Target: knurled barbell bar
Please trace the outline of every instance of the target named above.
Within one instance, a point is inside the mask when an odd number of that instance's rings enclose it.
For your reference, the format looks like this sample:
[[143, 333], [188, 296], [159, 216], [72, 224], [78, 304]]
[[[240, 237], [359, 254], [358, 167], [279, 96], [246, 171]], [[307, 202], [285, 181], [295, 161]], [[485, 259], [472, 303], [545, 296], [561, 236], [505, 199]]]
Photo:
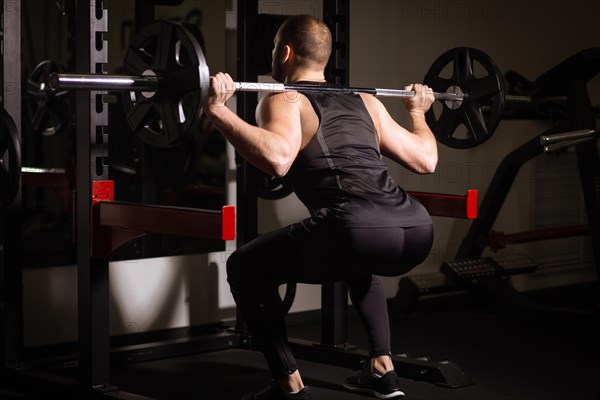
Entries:
[[[49, 78], [49, 85], [54, 90], [60, 89], [67, 90], [98, 90], [121, 91], [141, 91], [146, 97], [151, 98], [157, 92], [167, 85], [168, 81], [154, 75], [136, 76], [115, 75], [52, 73]], [[416, 95], [414, 91], [394, 89], [347, 87], [299, 85], [275, 83], [240, 82], [235, 82], [235, 90], [245, 92], [263, 92], [280, 93], [292, 91], [315, 92], [322, 93], [326, 92], [339, 93], [368, 93], [380, 97], [410, 98]], [[442, 93], [433, 92], [436, 99], [452, 103], [461, 103], [466, 96], [462, 92], [448, 92]]]
[[[132, 130], [149, 144], [165, 147], [180, 143], [194, 133], [209, 92], [209, 71], [199, 39], [185, 26], [174, 22], [158, 21], [143, 29], [131, 42], [124, 59], [124, 75], [51, 73], [47, 82], [51, 88], [65, 90], [113, 91], [128, 92], [123, 98], [127, 120]], [[427, 113], [427, 120], [438, 141], [452, 148], [469, 148], [480, 144], [490, 138], [502, 118], [505, 102], [532, 102], [529, 96], [506, 96], [503, 77], [496, 65], [485, 53], [473, 48], [459, 47], [444, 53], [432, 66], [422, 82], [434, 89], [435, 98], [442, 101], [444, 111], [437, 117], [433, 108]], [[236, 82], [236, 90], [258, 92], [312, 91], [321, 92], [354, 93], [363, 92], [382, 97], [409, 98], [416, 94], [412, 91], [393, 89], [291, 85], [275, 83], [260, 83]], [[468, 132], [464, 137], [454, 137], [455, 132], [460, 125], [464, 125]], [[475, 73], [475, 64], [481, 65], [486, 74]], [[450, 66], [453, 74], [445, 79], [442, 74]]]

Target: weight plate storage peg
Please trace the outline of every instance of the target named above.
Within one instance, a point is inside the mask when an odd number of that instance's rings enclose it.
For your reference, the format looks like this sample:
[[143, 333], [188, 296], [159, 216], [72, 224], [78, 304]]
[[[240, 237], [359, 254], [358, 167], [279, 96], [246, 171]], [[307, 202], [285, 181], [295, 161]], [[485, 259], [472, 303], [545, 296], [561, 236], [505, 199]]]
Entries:
[[[457, 47], [442, 54], [432, 65], [425, 77], [423, 82], [436, 92], [453, 92], [462, 95], [462, 102], [442, 102], [443, 106], [442, 112], [436, 117], [436, 111], [433, 106], [426, 114], [428, 124], [439, 142], [451, 148], [470, 148], [480, 145], [491, 137], [502, 119], [505, 100], [505, 88], [503, 76], [498, 68], [491, 58], [483, 52], [474, 48], [462, 47]], [[462, 124], [467, 129], [467, 136], [461, 137], [458, 129]], [[450, 78], [444, 76], [450, 68], [451, 72]]]
[[133, 90], [125, 93], [123, 98], [127, 121], [130, 127], [144, 142], [159, 147], [167, 147], [182, 143], [192, 135], [196, 133], [209, 91], [209, 72], [202, 48], [192, 32], [180, 24], [163, 21], [158, 21], [149, 25], [138, 34], [130, 45], [125, 56], [123, 68], [129, 74], [156, 78], [159, 83], [157, 91]]
[[16, 126], [10, 115], [2, 108], [0, 111], [0, 210], [4, 210], [10, 206], [18, 193], [21, 173], [20, 145]]

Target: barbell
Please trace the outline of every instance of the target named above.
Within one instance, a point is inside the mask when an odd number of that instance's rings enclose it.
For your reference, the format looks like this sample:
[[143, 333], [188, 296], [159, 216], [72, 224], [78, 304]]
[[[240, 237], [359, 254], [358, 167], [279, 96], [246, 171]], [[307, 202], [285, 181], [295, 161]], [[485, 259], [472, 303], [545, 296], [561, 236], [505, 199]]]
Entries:
[[[126, 118], [131, 129], [146, 142], [155, 146], [166, 147], [179, 144], [195, 132], [209, 93], [209, 69], [198, 37], [184, 25], [165, 21], [157, 21], [147, 26], [134, 38], [125, 55], [122, 75], [100, 74], [76, 74], [53, 72], [48, 76], [48, 86], [54, 90], [116, 91], [127, 93], [123, 96]], [[423, 82], [434, 90], [434, 97], [443, 103], [443, 111], [437, 116], [432, 107], [426, 115], [428, 123], [439, 142], [453, 148], [470, 148], [482, 143], [491, 137], [500, 122], [506, 101], [531, 102], [531, 98], [526, 96], [506, 96], [503, 77], [495, 63], [483, 51], [465, 47], [458, 47], [445, 53], [432, 65]], [[304, 92], [369, 93], [379, 97], [410, 98], [416, 94], [411, 91], [395, 89], [294, 85], [267, 83], [236, 82], [236, 91], [271, 92], [299, 91]], [[459, 125], [464, 125], [468, 132], [461, 137], [454, 136]], [[442, 76], [449, 66], [452, 71], [450, 78]], [[474, 71], [476, 63], [483, 67], [484, 73]]]
[[[67, 90], [77, 89], [84, 90], [142, 91], [145, 97], [151, 98], [160, 90], [169, 84], [169, 80], [159, 78], [153, 74], [138, 76], [115, 75], [51, 73], [49, 79], [49, 85], [52, 90], [62, 89]], [[314, 86], [299, 84], [265, 83], [251, 82], [235, 82], [235, 91], [250, 92], [263, 92], [280, 93], [294, 91], [326, 93], [357, 93], [361, 92], [372, 94], [379, 97], [387, 97], [410, 98], [416, 95], [414, 91], [394, 89], [347, 87], [323, 86]], [[444, 93], [433, 92], [435, 100], [443, 100], [459, 106], [465, 96], [462, 92], [454, 92], [448, 91]], [[203, 90], [202, 85], [198, 90]]]

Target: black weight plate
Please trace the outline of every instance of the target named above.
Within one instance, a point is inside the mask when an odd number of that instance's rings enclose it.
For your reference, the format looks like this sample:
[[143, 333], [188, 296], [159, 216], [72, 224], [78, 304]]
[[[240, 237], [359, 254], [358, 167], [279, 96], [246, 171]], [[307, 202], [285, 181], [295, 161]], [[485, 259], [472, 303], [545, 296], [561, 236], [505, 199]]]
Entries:
[[144, 155], [150, 162], [150, 167], [157, 191], [163, 193], [174, 193], [179, 192], [191, 181], [197, 154], [198, 145], [196, 136], [192, 136], [187, 142], [165, 148], [161, 148], [150, 146], [147, 150]]
[[19, 185], [21, 173], [20, 145], [16, 126], [10, 115], [2, 108], [0, 112], [0, 209], [6, 209], [11, 205], [19, 189]]
[[65, 70], [63, 66], [57, 64], [50, 60], [45, 60], [38, 64], [34, 69], [27, 83], [25, 92], [23, 98], [29, 119], [31, 125], [35, 132], [39, 133], [44, 136], [51, 136], [59, 133], [72, 124], [73, 118], [73, 107], [72, 94], [64, 90], [53, 91], [46, 84], [49, 75], [54, 72], [59, 73]]
[[167, 147], [183, 143], [196, 132], [208, 94], [209, 80], [209, 72], [201, 45], [195, 35], [183, 25], [173, 22], [159, 21], [146, 26], [133, 40], [126, 54], [123, 67], [125, 74], [136, 75], [154, 74], [160, 79], [159, 89], [152, 95], [136, 91], [126, 92], [123, 99], [127, 120], [131, 129], [147, 143], [159, 147]]
[[[458, 86], [464, 94], [463, 102], [457, 109], [452, 109], [442, 102], [443, 110], [437, 117], [433, 106], [426, 114], [427, 122], [439, 142], [451, 148], [472, 148], [485, 142], [491, 137], [502, 119], [504, 109], [505, 91], [503, 76], [493, 60], [483, 52], [474, 48], [458, 47], [443, 53], [433, 64], [424, 79], [424, 83], [430, 87], [436, 92], [446, 92], [451, 86]], [[462, 124], [467, 130], [466, 138], [457, 136], [457, 130]], [[444, 72], [449, 66], [452, 70], [450, 78], [443, 77]], [[482, 77], [478, 67], [482, 67], [485, 72]]]

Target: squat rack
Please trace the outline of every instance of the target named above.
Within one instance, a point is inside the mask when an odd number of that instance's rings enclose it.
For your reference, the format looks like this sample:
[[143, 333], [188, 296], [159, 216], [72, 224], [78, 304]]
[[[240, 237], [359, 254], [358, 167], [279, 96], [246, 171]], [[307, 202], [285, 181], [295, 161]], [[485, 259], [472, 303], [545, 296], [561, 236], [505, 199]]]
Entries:
[[[116, 359], [132, 362], [183, 353], [182, 348], [198, 351], [211, 351], [235, 347], [253, 349], [239, 320], [236, 332], [226, 331], [208, 335], [203, 343], [171, 349], [172, 343], [157, 344], [164, 349], [156, 351], [153, 356], [142, 356], [129, 349], [111, 349], [108, 327], [108, 258], [116, 242], [125, 240], [115, 229], [129, 229], [131, 238], [148, 231], [163, 232], [173, 229], [165, 225], [151, 227], [138, 225], [139, 221], [125, 221], [128, 210], [174, 216], [183, 215], [192, 216], [198, 227], [206, 227], [205, 235], [227, 239], [231, 228], [231, 210], [189, 210], [169, 208], [153, 208], [140, 204], [124, 204], [113, 201], [105, 162], [108, 155], [109, 131], [107, 109], [101, 92], [79, 91], [76, 95], [76, 136], [77, 176], [75, 205], [78, 271], [78, 377], [75, 382], [25, 365], [22, 355], [22, 299], [11, 308], [11, 320], [4, 325], [14, 327], [14, 331], [2, 330], [7, 334], [3, 348], [8, 376], [24, 382], [42, 382], [48, 385], [68, 386], [70, 390], [127, 399], [132, 395], [119, 390], [110, 384], [110, 363]], [[299, 340], [291, 340], [297, 357], [357, 369], [368, 355], [347, 344], [347, 289], [343, 283], [323, 287], [323, 312], [322, 339], [318, 345]], [[97, 46], [97, 34], [109, 30], [104, 0], [74, 0], [75, 66], [76, 71], [97, 73], [107, 61], [107, 41]], [[334, 56], [328, 68], [329, 78], [342, 85], [347, 84], [349, 77], [349, 1], [340, 0], [330, 1], [324, 3], [324, 19], [330, 25], [334, 38]], [[257, 236], [257, 171], [238, 158], [237, 240], [242, 244]], [[393, 360], [399, 375], [457, 388], [471, 383], [456, 364], [395, 356]], [[257, 76], [255, 65], [251, 63], [258, 17], [258, 0], [238, 2], [238, 78], [253, 82]], [[252, 123], [257, 98], [255, 93], [246, 93], [238, 97], [238, 115]], [[4, 280], [15, 288], [14, 299], [21, 298], [21, 270]], [[147, 6], [136, 2], [136, 21], [146, 21], [149, 15], [138, 11]], [[118, 226], [106, 217], [107, 213], [115, 215], [127, 226]], [[467, 196], [457, 196], [448, 200], [461, 204], [467, 201]], [[20, 48], [14, 47], [10, 53], [19, 58]], [[4, 27], [20, 32], [20, 28], [5, 23]], [[98, 246], [96, 240], [100, 235], [106, 247]], [[18, 259], [13, 259], [10, 266], [18, 264]], [[435, 195], [423, 194], [433, 199]]]

